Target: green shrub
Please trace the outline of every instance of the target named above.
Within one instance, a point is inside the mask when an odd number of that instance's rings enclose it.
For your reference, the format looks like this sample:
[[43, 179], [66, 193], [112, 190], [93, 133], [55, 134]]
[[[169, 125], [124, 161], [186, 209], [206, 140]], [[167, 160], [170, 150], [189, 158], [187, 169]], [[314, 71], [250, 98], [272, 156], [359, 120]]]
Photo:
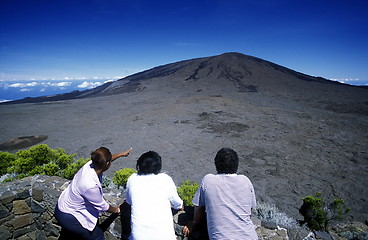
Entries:
[[125, 168], [120, 170], [114, 173], [114, 177], [112, 179], [113, 183], [119, 187], [122, 186], [125, 188], [129, 177], [134, 173], [137, 171], [131, 168]]
[[40, 144], [25, 150], [19, 150], [16, 154], [12, 154], [5, 152], [0, 152], [0, 176], [8, 173], [13, 175], [5, 181], [8, 181], [16, 178], [20, 179], [28, 176], [32, 176], [37, 174], [44, 175], [64, 177], [68, 179], [72, 179], [74, 175], [89, 159], [84, 159], [82, 158], [74, 162], [74, 158], [76, 154], [69, 155], [65, 153], [65, 150], [60, 148], [56, 150], [50, 148], [45, 144]]
[[184, 182], [182, 182], [182, 183], [177, 189], [178, 194], [183, 201], [185, 206], [194, 206], [192, 202], [194, 196], [196, 192], [199, 187], [199, 184], [195, 182], [190, 182], [192, 181], [188, 180]]
[[0, 176], [6, 174], [9, 166], [10, 166], [10, 162], [14, 161], [16, 158], [16, 156], [7, 152], [0, 152]]
[[89, 159], [80, 158], [75, 162], [68, 165], [67, 168], [63, 169], [61, 172], [61, 177], [71, 180], [81, 167], [89, 161], [91, 160]]
[[342, 220], [345, 215], [350, 211], [350, 208], [345, 207], [345, 201], [341, 199], [334, 199], [331, 203], [327, 203], [324, 198], [320, 192], [317, 192], [314, 197], [310, 195], [302, 199], [303, 203], [299, 210], [300, 213], [304, 216], [304, 220], [300, 222], [303, 224], [306, 223], [309, 228], [316, 231], [323, 230], [327, 230], [327, 226], [330, 221], [335, 220]]

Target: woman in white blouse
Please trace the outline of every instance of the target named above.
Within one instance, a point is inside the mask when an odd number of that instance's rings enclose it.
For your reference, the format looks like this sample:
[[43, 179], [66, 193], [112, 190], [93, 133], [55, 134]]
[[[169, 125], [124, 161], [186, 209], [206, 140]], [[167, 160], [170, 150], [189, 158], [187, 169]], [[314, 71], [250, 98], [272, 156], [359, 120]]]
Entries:
[[143, 154], [137, 161], [136, 168], [138, 172], [130, 176], [127, 183], [126, 194], [126, 202], [131, 205], [131, 234], [129, 239], [134, 240], [175, 240], [176, 238], [173, 225], [173, 220], [171, 208], [178, 209], [183, 208], [183, 202], [178, 195], [175, 185], [171, 177], [164, 173], [160, 173], [162, 164], [161, 158], [154, 150]]

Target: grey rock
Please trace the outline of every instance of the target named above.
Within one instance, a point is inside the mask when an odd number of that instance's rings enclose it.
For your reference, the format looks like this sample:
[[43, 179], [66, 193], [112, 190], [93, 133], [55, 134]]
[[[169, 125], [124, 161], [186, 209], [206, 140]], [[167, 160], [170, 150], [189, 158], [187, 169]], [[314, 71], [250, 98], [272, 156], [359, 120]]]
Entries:
[[11, 214], [7, 208], [2, 205], [0, 205], [0, 219], [4, 218], [10, 215]]
[[37, 213], [41, 213], [45, 211], [45, 210], [37, 201], [33, 200], [31, 203], [32, 212]]
[[271, 221], [263, 221], [261, 225], [266, 228], [271, 229], [277, 229], [278, 227], [279, 226], [275, 223], [277, 222]]
[[32, 232], [36, 230], [36, 228], [35, 224], [31, 224], [33, 225], [25, 226], [24, 227], [14, 230], [13, 234], [13, 238], [15, 238], [15, 239], [27, 233], [28, 233]]
[[315, 235], [318, 239], [327, 240], [334, 240], [328, 232], [322, 231], [315, 231], [315, 233], [314, 231]]
[[30, 193], [29, 188], [26, 188], [31, 185], [27, 185], [23, 187], [27, 189], [21, 190], [19, 190], [16, 194], [16, 198], [19, 199], [25, 199], [31, 196]]
[[43, 189], [37, 188], [33, 188], [32, 191], [32, 198], [35, 200], [40, 202], [43, 201]]
[[7, 190], [7, 189], [5, 186], [4, 188], [0, 188], [0, 203], [3, 204], [7, 204], [11, 202], [15, 199], [16, 196], [14, 192]]
[[7, 227], [3, 226], [0, 226], [0, 239], [5, 240], [10, 239], [12, 235]]
[[36, 230], [36, 234], [37, 240], [48, 240], [48, 239], [45, 232], [44, 231]]

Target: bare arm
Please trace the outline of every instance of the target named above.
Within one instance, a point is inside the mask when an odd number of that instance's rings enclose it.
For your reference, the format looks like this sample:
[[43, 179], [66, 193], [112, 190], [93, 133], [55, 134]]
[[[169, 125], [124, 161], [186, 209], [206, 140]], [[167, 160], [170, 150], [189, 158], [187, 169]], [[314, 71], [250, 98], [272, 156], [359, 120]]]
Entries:
[[127, 157], [132, 149], [131, 147], [130, 149], [119, 153], [113, 154], [112, 157], [111, 162], [112, 162], [121, 157]]
[[192, 223], [189, 223], [185, 226], [184, 227], [182, 231], [183, 231], [184, 236], [189, 236], [195, 229], [199, 223], [203, 220], [205, 214], [205, 207], [203, 206], [195, 206], [194, 209], [194, 218]]
[[205, 214], [205, 207], [203, 206], [195, 206], [194, 211], [194, 216], [193, 225], [195, 225], [199, 223], [200, 223], [200, 222], [203, 218]]

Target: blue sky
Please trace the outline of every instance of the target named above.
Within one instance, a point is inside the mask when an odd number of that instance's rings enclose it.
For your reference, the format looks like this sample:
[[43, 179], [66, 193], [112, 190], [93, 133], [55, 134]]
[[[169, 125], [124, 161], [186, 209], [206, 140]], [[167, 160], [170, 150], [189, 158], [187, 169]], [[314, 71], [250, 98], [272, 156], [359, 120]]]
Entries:
[[160, 65], [193, 58], [211, 56], [227, 52], [238, 52], [258, 57], [309, 75], [341, 80], [350, 79], [354, 82], [368, 83], [368, 19], [367, 14], [368, 0], [337, 0], [333, 1], [319, 0], [188, 0], [184, 1], [136, 0], [0, 0], [0, 81], [19, 80], [91, 78], [97, 77], [104, 78], [122, 77]]

